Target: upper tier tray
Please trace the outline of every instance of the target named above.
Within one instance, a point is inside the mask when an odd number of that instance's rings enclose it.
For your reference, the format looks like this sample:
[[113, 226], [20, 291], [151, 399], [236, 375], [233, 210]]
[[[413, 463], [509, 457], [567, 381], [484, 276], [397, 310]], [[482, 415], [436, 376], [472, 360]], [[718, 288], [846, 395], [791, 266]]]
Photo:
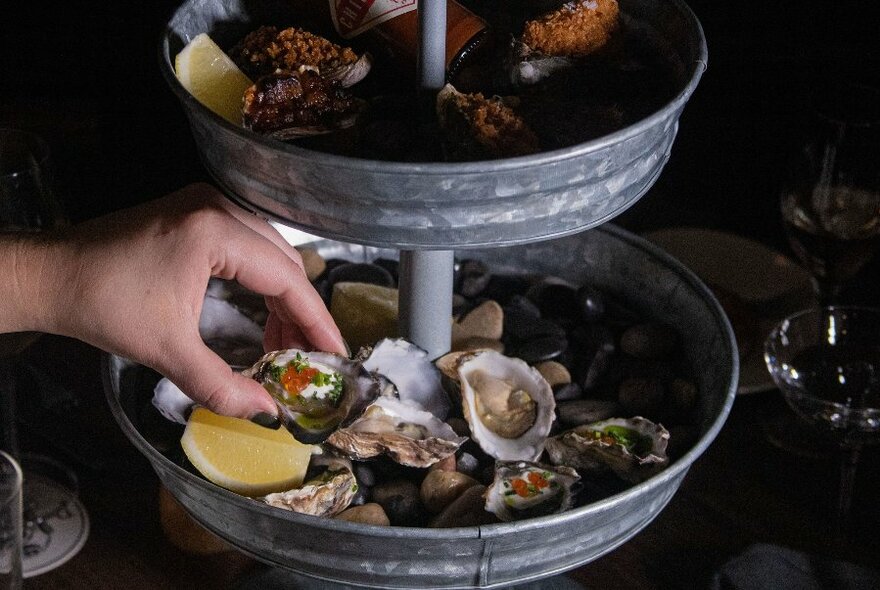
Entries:
[[702, 28], [691, 10], [680, 0], [620, 0], [621, 15], [641, 30], [676, 63], [676, 86], [670, 100], [646, 116], [614, 132], [568, 147], [521, 157], [461, 163], [381, 161], [326, 153], [264, 137], [226, 121], [202, 105], [181, 86], [174, 73], [173, 60], [182, 47], [196, 35], [207, 32], [225, 49], [259, 24], [289, 22], [293, 0], [285, 2], [242, 0], [188, 0], [174, 13], [161, 42], [161, 70], [186, 111], [204, 165], [228, 196], [254, 212], [320, 236], [366, 245], [407, 249], [456, 249], [517, 244], [565, 236], [604, 223], [627, 209], [650, 188], [667, 162], [682, 110], [697, 85], [707, 63], [707, 50]]

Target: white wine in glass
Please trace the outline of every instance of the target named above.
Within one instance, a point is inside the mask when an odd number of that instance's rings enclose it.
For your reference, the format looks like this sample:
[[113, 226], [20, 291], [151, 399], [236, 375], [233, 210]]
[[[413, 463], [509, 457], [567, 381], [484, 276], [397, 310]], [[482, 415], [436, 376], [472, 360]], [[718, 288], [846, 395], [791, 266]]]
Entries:
[[792, 249], [813, 278], [817, 296], [821, 305], [834, 303], [840, 289], [870, 261], [880, 246], [880, 89], [864, 86], [849, 86], [834, 87], [818, 99], [808, 130], [808, 137], [790, 168], [780, 198], [780, 207], [784, 226]]

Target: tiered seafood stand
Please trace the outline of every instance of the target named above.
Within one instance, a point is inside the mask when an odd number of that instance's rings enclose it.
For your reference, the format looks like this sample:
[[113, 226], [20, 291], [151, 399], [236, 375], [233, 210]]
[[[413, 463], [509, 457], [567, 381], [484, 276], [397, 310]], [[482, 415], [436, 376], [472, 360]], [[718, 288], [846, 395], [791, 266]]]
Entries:
[[[265, 20], [284, 3], [244, 1], [190, 0], [179, 9], [168, 26], [161, 57], [163, 71], [186, 111], [205, 166], [230, 198], [257, 214], [326, 238], [312, 245], [324, 255], [361, 261], [400, 255], [401, 332], [435, 358], [449, 349], [453, 266], [456, 255], [481, 260], [495, 271], [548, 274], [579, 284], [588, 282], [651, 318], [673, 325], [685, 336], [683, 348], [699, 391], [698, 437], [690, 449], [655, 476], [610, 497], [559, 514], [515, 522], [457, 528], [381, 527], [320, 518], [280, 510], [222, 489], [174, 463], [143, 435], [134, 399], [149, 393], [141, 390], [136, 367], [121, 357], [107, 357], [106, 373], [110, 405], [125, 434], [149, 460], [164, 485], [197, 521], [243, 552], [263, 562], [329, 585], [387, 588], [500, 588], [547, 578], [594, 560], [636, 535], [664, 508], [697, 458], [715, 438], [730, 409], [736, 389], [738, 358], [730, 324], [709, 290], [686, 268], [652, 244], [605, 223], [629, 207], [650, 189], [668, 159], [681, 113], [706, 66], [706, 45], [699, 22], [681, 0], [620, 0], [621, 11], [650, 24], [663, 35], [685, 69], [683, 86], [671, 102], [638, 123], [570, 148], [507, 159], [462, 163], [400, 163], [330, 155], [265, 138], [220, 119], [189, 95], [173, 77], [173, 57], [190, 38], [207, 31], [224, 41], [223, 33]], [[436, 41], [446, 33], [430, 23], [445, 22], [445, 3], [423, 0], [422, 86], [436, 90], [443, 83], [445, 63], [436, 64]]]

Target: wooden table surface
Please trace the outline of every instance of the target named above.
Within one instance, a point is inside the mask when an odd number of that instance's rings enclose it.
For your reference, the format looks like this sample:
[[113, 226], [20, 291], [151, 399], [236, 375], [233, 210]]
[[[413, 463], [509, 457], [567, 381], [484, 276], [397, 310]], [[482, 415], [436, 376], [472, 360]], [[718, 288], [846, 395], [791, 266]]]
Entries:
[[[836, 467], [831, 456], [797, 457], [772, 445], [763, 427], [788, 411], [776, 390], [737, 397], [728, 420], [713, 444], [693, 465], [678, 492], [656, 519], [632, 539], [610, 553], [567, 574], [586, 588], [628, 588], [653, 589], [706, 587], [715, 569], [754, 543], [772, 543], [810, 553], [831, 555], [871, 567], [880, 564], [880, 541], [875, 533], [880, 523], [880, 505], [875, 501], [880, 479], [880, 455], [875, 448], [865, 453], [857, 481], [853, 531], [848, 542], [842, 545], [832, 543], [829, 521], [836, 482]], [[235, 551], [203, 556], [182, 550], [170, 542], [161, 526], [159, 508], [160, 483], [144, 457], [126, 439], [112, 418], [101, 388], [99, 352], [74, 340], [45, 336], [27, 354], [50, 353], [64, 359], [52, 373], [59, 384], [80, 401], [67, 417], [51, 413], [35, 424], [27, 407], [23, 408], [22, 442], [25, 449], [43, 452], [74, 468], [80, 480], [80, 498], [91, 518], [91, 533], [82, 551], [63, 566], [25, 581], [27, 590], [124, 588], [135, 590], [174, 588], [227, 589], [266, 567]]]

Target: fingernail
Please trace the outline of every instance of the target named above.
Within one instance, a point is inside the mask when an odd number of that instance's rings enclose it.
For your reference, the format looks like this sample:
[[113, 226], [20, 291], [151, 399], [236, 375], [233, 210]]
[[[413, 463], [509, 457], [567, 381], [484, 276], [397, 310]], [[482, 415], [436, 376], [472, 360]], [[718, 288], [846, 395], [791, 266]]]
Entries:
[[251, 417], [250, 420], [257, 425], [275, 430], [279, 429], [281, 425], [279, 417], [265, 412], [260, 412]]

